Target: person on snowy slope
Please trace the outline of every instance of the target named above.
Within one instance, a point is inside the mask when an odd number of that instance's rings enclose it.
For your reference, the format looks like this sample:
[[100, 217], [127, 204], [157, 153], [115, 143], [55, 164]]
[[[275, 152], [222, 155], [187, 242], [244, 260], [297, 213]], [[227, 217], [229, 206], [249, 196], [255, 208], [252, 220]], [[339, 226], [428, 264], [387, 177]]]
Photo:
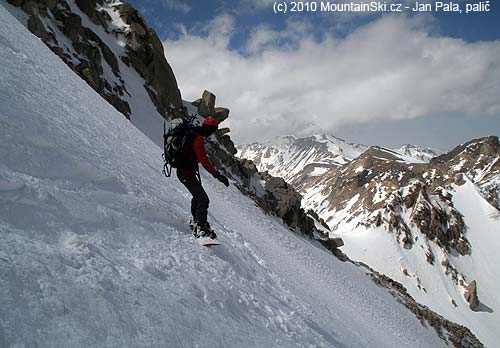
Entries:
[[192, 196], [191, 205], [192, 223], [190, 223], [195, 237], [208, 237], [214, 240], [217, 236], [211, 228], [207, 220], [208, 209], [209, 205], [209, 198], [202, 185], [199, 173], [198, 163], [201, 163], [206, 170], [227, 187], [229, 186], [229, 182], [226, 176], [223, 175], [212, 166], [205, 152], [204, 143], [204, 138], [211, 135], [218, 129], [218, 123], [213, 117], [207, 117], [198, 129], [198, 133], [194, 139], [190, 148], [186, 149], [185, 156], [187, 157], [184, 166], [177, 168], [177, 176], [181, 183], [188, 189]]

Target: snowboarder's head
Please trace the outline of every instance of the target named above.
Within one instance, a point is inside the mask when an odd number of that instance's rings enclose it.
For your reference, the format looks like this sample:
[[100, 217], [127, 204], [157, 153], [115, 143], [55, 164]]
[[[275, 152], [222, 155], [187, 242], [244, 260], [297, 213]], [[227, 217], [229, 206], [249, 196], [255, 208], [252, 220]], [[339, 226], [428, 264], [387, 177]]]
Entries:
[[211, 117], [207, 117], [203, 122], [201, 128], [201, 132], [200, 130], [201, 135], [206, 136], [212, 135], [218, 128], [218, 121]]

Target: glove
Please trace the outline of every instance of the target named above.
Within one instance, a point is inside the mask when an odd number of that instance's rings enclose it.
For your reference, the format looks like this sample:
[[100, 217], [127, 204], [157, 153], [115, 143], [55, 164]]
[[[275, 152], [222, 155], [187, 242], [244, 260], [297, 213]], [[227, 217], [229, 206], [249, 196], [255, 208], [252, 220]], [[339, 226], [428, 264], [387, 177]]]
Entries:
[[219, 172], [218, 171], [214, 173], [213, 176], [227, 187], [229, 186], [229, 182], [227, 177], [223, 175]]

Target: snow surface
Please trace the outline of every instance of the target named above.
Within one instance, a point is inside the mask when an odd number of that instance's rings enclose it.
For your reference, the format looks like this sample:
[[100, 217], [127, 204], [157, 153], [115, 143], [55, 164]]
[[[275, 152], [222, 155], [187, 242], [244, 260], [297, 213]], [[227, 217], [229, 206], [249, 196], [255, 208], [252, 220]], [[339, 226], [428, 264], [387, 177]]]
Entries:
[[359, 269], [349, 263], [342, 263], [316, 244], [292, 233], [277, 220], [264, 214], [251, 200], [243, 196], [233, 187], [227, 189], [207, 176], [202, 177], [212, 201], [210, 219], [224, 246], [214, 250], [204, 249], [194, 243], [186, 225], [189, 196], [175, 178], [167, 180], [161, 175], [161, 150], [88, 86], [8, 12], [0, 6], [0, 168], [0, 347], [441, 347], [446, 345], [432, 330], [423, 326], [385, 290], [377, 286]]

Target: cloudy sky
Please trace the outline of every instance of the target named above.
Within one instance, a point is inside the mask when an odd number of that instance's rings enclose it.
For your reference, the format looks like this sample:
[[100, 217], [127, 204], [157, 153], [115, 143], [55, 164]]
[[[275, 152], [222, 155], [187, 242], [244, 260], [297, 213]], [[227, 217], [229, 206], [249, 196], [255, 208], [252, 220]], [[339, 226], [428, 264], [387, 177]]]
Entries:
[[[500, 14], [500, 4], [492, 3], [491, 11], [476, 14], [431, 12], [415, 14], [408, 10], [398, 14], [366, 13], [300, 13], [274, 14], [271, 0], [216, 0], [203, 2], [183, 0], [131, 0], [164, 41], [166, 56], [173, 68], [184, 99], [194, 100], [200, 97], [203, 90], [207, 89], [217, 94], [217, 104], [231, 109], [230, 119], [225, 122], [231, 129], [232, 138], [238, 143], [262, 141], [277, 135], [290, 134], [301, 136], [327, 132], [352, 142], [394, 146], [406, 143], [414, 143], [446, 150], [473, 138], [489, 135], [500, 135], [500, 28], [497, 24]], [[464, 11], [466, 1], [460, 1]], [[410, 5], [415, 2], [400, 0]]]

